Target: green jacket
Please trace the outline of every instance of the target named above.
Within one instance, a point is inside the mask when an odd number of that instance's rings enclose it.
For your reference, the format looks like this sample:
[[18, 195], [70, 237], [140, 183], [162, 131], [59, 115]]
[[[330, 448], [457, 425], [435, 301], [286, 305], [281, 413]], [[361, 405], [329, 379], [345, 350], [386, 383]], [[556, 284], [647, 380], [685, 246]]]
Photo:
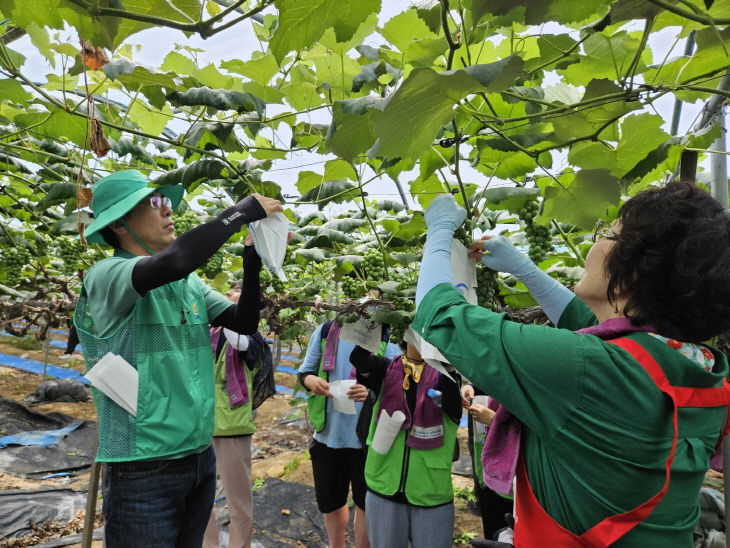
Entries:
[[[673, 428], [666, 399], [643, 369], [627, 352], [595, 336], [572, 332], [595, 323], [595, 317], [580, 299], [574, 298], [561, 316], [559, 328], [536, 325], [524, 325], [509, 321], [506, 316], [470, 304], [451, 286], [443, 283], [430, 290], [421, 303], [412, 327], [440, 350], [456, 369], [510, 410], [523, 424], [522, 447], [527, 473], [537, 499], [550, 516], [569, 531], [579, 535], [608, 516], [631, 509], [658, 491], [665, 480], [664, 464], [671, 447]], [[698, 496], [712, 454], [724, 424], [726, 412], [724, 408], [687, 408], [679, 410], [679, 438], [668, 492], [649, 517], [612, 546], [619, 548], [640, 547], [655, 548], [692, 546], [692, 531], [700, 515]], [[628, 334], [655, 358], [673, 386], [718, 387], [729, 371], [725, 355], [712, 349], [716, 363], [711, 373], [648, 333]]]

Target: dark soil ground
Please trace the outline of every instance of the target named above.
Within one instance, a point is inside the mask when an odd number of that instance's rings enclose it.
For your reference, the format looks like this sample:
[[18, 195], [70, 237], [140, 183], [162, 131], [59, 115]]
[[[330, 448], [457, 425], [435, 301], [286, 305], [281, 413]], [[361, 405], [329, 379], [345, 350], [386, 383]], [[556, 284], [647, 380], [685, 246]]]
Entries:
[[[253, 439], [254, 450], [252, 480], [259, 483], [266, 478], [280, 478], [286, 481], [312, 485], [312, 470], [307, 451], [313, 431], [304, 422], [306, 406], [304, 402], [287, 395], [275, 395], [268, 400], [257, 410], [256, 423], [258, 430]], [[456, 515], [454, 527], [455, 546], [469, 545], [468, 539], [481, 536], [481, 521], [465, 498], [472, 487], [472, 479], [454, 474], [453, 481], [458, 495], [456, 499]], [[83, 531], [84, 511], [82, 508], [69, 523], [37, 524], [34, 533], [20, 539], [0, 539], [0, 547], [19, 547], [32, 546], [75, 533]], [[26, 372], [0, 365], [0, 396], [22, 402], [44, 380], [41, 375]], [[17, 477], [0, 471], [0, 491], [14, 489], [37, 489], [41, 487], [62, 486], [81, 491], [88, 491], [89, 471], [70, 478], [57, 478], [46, 480], [34, 480]], [[58, 411], [81, 419], [96, 420], [96, 413], [92, 401], [71, 403], [57, 402], [34, 406], [33, 410], [43, 413]], [[65, 361], [60, 359], [62, 350], [51, 345], [47, 363], [84, 372], [83, 358], [77, 353], [74, 359]], [[44, 350], [25, 350], [8, 343], [0, 343], [0, 353], [19, 356], [29, 359], [44, 362]], [[276, 373], [276, 384], [293, 388], [295, 380], [294, 374]], [[463, 454], [466, 454], [466, 429], [461, 429], [459, 436]], [[97, 500], [96, 526], [101, 525], [101, 499]], [[102, 541], [93, 541], [92, 546], [101, 548]], [[298, 546], [307, 546], [304, 542], [297, 542]], [[286, 365], [292, 366], [292, 362], [281, 362]]]

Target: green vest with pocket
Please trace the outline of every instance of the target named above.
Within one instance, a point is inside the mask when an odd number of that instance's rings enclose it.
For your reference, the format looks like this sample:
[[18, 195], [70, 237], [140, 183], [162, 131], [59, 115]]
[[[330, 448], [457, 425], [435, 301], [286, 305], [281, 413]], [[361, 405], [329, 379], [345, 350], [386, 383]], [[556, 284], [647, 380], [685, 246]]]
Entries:
[[213, 361], [203, 283], [194, 273], [185, 278], [151, 290], [137, 301], [131, 311], [114, 332], [105, 337], [96, 337], [97, 328], [89, 311], [86, 291], [82, 288], [74, 317], [88, 371], [108, 352], [121, 356], [138, 371], [138, 397], [136, 418], [92, 386], [99, 426], [99, 446], [96, 460], [100, 462], [114, 462], [178, 457], [201, 451], [210, 444], [214, 425], [214, 388]]
[[[426, 450], [414, 449], [406, 446], [407, 430], [399, 431], [388, 453], [382, 455], [370, 448], [367, 454], [365, 469], [365, 479], [369, 490], [387, 497], [403, 493], [410, 504], [423, 507], [433, 507], [454, 501], [451, 474], [458, 425], [442, 412], [444, 429], [444, 443], [440, 448]], [[374, 419], [379, 415], [380, 401], [379, 395], [371, 423], [368, 438], [368, 445], [370, 445], [377, 425]]]

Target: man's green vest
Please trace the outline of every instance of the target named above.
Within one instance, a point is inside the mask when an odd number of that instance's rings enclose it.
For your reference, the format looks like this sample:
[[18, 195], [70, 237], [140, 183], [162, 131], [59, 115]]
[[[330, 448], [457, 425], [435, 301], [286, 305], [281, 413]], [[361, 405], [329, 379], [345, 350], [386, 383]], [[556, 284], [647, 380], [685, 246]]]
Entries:
[[[367, 454], [365, 469], [365, 476], [368, 489], [385, 496], [392, 496], [398, 493], [403, 493], [410, 504], [417, 506], [430, 507], [450, 503], [453, 499], [453, 491], [451, 475], [458, 425], [442, 412], [444, 429], [444, 443], [440, 448], [424, 450], [410, 448], [405, 445], [408, 432], [404, 430], [399, 431], [388, 453], [382, 454], [370, 449]], [[375, 419], [379, 413], [380, 401], [379, 396], [372, 418], [367, 442], [370, 446], [377, 425]]]
[[107, 337], [96, 337], [98, 330], [89, 311], [86, 290], [82, 288], [74, 317], [88, 370], [108, 352], [120, 355], [138, 371], [138, 399], [136, 418], [98, 390], [92, 388], [99, 424], [99, 442], [97, 462], [113, 462], [177, 457], [198, 451], [210, 445], [214, 423], [214, 387], [213, 364], [206, 304], [201, 280], [193, 273], [185, 278], [154, 289], [138, 300], [130, 313], [117, 329]]
[[[310, 392], [307, 401], [309, 414], [309, 418], [313, 425], [316, 432], [320, 432], [324, 429], [326, 422], [326, 403], [327, 397], [322, 395], [315, 395]], [[326, 338], [329, 331], [321, 337], [320, 346], [321, 356], [317, 376], [327, 381], [329, 380], [329, 372], [323, 370], [323, 362], [326, 343]], [[384, 356], [387, 346], [387, 341], [381, 341], [380, 351], [376, 355]]]

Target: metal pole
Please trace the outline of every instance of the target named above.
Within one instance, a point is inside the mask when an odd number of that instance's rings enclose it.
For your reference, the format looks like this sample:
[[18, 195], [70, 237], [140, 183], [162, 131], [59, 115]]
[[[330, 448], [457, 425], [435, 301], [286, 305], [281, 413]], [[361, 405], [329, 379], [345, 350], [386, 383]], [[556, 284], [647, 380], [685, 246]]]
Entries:
[[[682, 101], [675, 98], [675, 102], [673, 111], [673, 115], [671, 125], [671, 135], [676, 136], [678, 131], [682, 108]], [[695, 31], [691, 31], [686, 40], [685, 46], [684, 55], [688, 57], [692, 55], [694, 47], [694, 43]]]
[[[724, 108], [721, 108], [719, 122], [721, 130], [721, 134], [711, 146], [711, 150], [720, 152], [711, 156], [711, 193], [724, 207], [728, 208], [728, 188], [727, 157], [723, 153], [726, 149], [726, 139], [725, 135], [726, 129]], [[723, 457], [723, 473], [725, 520], [725, 548], [730, 548], [730, 521], [728, 517], [730, 506], [730, 436], [726, 436], [722, 443]]]
[[400, 182], [397, 177], [396, 175], [393, 179], [393, 180], [400, 195], [403, 205], [407, 208], [409, 207], [408, 204], [404, 191]]
[[43, 370], [43, 374], [41, 382], [45, 382], [47, 373], [48, 358], [50, 345], [49, 336], [48, 332], [46, 332], [46, 338], [44, 339], [43, 346], [45, 352], [44, 357]]
[[[719, 123], [721, 133], [719, 137], [715, 140], [708, 151], [711, 155], [710, 159], [711, 171], [711, 193], [726, 209], [728, 206], [728, 180], [726, 146], [726, 129], [725, 110], [722, 106], [720, 110]], [[713, 151], [717, 151], [717, 154], [712, 154]]]

